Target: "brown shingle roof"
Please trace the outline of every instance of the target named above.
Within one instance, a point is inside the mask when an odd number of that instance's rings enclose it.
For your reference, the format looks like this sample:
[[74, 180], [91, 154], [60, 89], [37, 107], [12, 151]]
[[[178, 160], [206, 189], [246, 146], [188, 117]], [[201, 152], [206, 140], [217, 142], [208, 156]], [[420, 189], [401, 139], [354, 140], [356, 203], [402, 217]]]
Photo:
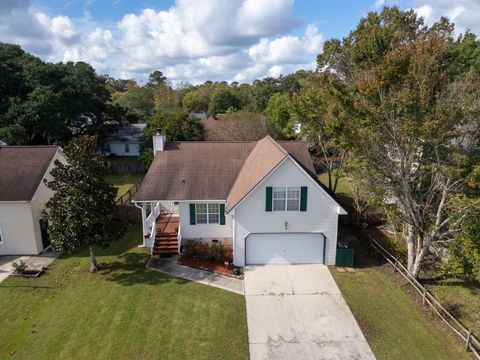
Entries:
[[[138, 191], [134, 197], [134, 201], [185, 200], [226, 200], [236, 184], [232, 199], [240, 199], [244, 196], [243, 192], [250, 190], [253, 182], [259, 181], [263, 178], [262, 174], [272, 168], [272, 163], [277, 163], [280, 156], [284, 157], [288, 151], [304, 168], [314, 173], [313, 164], [310, 158], [306, 144], [300, 141], [275, 142], [272, 138], [250, 142], [167, 142], [165, 151], [157, 153]], [[255, 180], [248, 177], [250, 169], [254, 170], [256, 174]], [[276, 154], [274, 159], [272, 155], [273, 150]], [[245, 165], [245, 171], [241, 170]], [[251, 158], [247, 163], [247, 158]], [[273, 162], [269, 157], [273, 158]]]
[[257, 142], [255, 146], [246, 159], [227, 198], [227, 211], [231, 209], [246, 195], [266, 176], [288, 155], [287, 151], [277, 143], [269, 136], [268, 136]]
[[33, 197], [59, 147], [57, 146], [7, 146], [5, 147], [0, 147], [0, 201], [30, 201]]

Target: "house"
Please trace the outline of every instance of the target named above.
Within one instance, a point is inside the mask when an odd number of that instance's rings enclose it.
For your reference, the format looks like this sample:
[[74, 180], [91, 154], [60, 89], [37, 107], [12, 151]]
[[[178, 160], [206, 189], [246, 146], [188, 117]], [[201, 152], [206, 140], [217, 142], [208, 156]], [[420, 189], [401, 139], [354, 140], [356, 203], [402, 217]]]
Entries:
[[147, 124], [129, 124], [125, 125], [122, 125], [116, 128], [107, 138], [105, 142], [107, 155], [122, 156], [132, 156], [130, 157], [140, 156], [140, 147], [143, 142], [144, 132]]
[[[302, 141], [276, 141], [268, 136], [259, 141], [235, 142], [167, 142], [165, 136], [157, 133], [154, 137], [154, 160], [134, 198], [135, 205], [141, 209], [143, 222], [143, 245], [151, 249], [152, 253], [161, 255], [177, 251], [188, 240], [196, 240], [211, 243], [219, 243], [233, 247], [234, 265], [282, 263], [317, 263], [334, 264], [336, 256], [338, 217], [347, 213], [321, 184], [316, 177], [306, 143]], [[163, 233], [157, 234], [157, 229], [163, 229]]]
[[49, 245], [46, 229], [46, 225], [41, 219], [45, 204], [53, 194], [43, 181], [45, 179], [51, 179], [50, 174], [56, 159], [66, 162], [62, 151], [58, 146], [1, 146], [0, 151], [0, 167], [1, 171], [0, 182], [0, 255], [27, 255], [38, 254]]

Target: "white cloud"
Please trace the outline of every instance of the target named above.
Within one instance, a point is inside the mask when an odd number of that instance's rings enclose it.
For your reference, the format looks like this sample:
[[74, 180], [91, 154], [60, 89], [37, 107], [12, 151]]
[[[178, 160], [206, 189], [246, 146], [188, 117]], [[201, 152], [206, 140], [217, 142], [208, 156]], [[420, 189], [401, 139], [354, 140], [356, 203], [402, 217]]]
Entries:
[[16, 2], [0, 3], [0, 41], [18, 43], [27, 50], [49, 61], [86, 61], [102, 72], [108, 72], [115, 76], [129, 76], [144, 80], [151, 70], [160, 69], [174, 82], [181, 81], [202, 82], [206, 80], [229, 80], [248, 81], [265, 76], [277, 76], [306, 66], [313, 69], [316, 54], [321, 51], [323, 37], [316, 26], [307, 26], [303, 35], [296, 36], [288, 34], [294, 29], [302, 26], [302, 22], [293, 15], [294, 0], [178, 0], [168, 9], [159, 11], [146, 8], [135, 14], [125, 14], [116, 25], [105, 27], [90, 18], [72, 19], [66, 16], [50, 16], [42, 12], [35, 11], [28, 0], [20, 0]]
[[439, 20], [440, 17], [444, 16], [450, 19], [455, 25], [455, 32], [458, 34], [464, 33], [468, 29], [479, 35], [480, 31], [480, 0], [457, 0], [453, 1], [449, 0], [415, 0], [413, 8], [417, 14], [425, 19], [425, 24], [430, 25]]

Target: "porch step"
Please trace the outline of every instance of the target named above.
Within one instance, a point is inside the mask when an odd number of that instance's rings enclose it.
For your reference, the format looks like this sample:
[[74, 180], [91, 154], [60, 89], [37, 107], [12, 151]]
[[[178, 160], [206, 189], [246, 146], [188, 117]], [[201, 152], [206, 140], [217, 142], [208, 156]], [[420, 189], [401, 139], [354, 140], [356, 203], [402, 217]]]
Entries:
[[163, 246], [154, 246], [153, 250], [153, 254], [156, 255], [169, 255], [176, 254], [178, 250], [177, 246], [167, 246], [161, 245]]

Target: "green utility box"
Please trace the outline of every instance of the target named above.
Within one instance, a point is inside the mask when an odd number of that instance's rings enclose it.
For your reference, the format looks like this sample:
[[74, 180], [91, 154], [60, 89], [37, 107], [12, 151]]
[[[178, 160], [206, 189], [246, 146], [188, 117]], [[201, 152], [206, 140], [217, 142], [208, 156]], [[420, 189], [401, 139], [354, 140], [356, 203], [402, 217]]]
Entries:
[[336, 259], [336, 266], [347, 267], [353, 267], [354, 265], [354, 250], [349, 248], [337, 248]]

